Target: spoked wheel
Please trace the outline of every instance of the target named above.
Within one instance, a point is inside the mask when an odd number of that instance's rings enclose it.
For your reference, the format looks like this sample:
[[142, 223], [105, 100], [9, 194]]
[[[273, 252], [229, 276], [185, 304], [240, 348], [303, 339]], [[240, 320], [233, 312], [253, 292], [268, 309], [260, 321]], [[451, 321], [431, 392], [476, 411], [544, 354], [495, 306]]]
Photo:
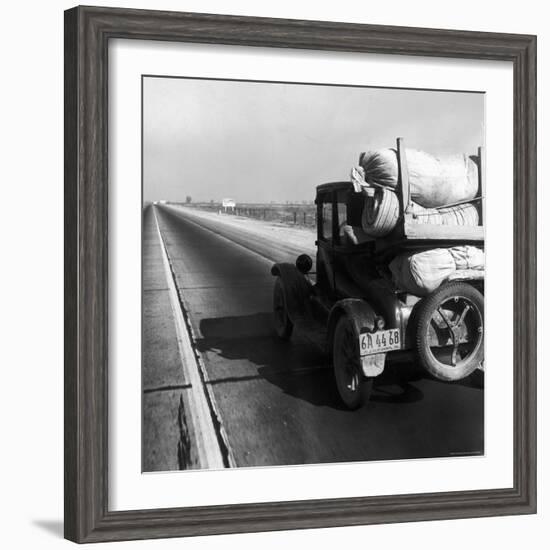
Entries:
[[282, 339], [286, 340], [290, 339], [293, 329], [293, 324], [288, 315], [284, 290], [280, 277], [277, 277], [275, 282], [273, 294], [273, 315], [275, 330], [278, 336]]
[[343, 315], [338, 321], [334, 334], [333, 347], [333, 365], [337, 388], [340, 396], [345, 405], [350, 409], [354, 410], [365, 404], [369, 399], [372, 389], [373, 379], [364, 377], [361, 369], [358, 338], [357, 338], [350, 319]]
[[447, 381], [459, 380], [471, 374], [483, 361], [484, 350], [483, 346], [484, 336], [484, 302], [483, 295], [471, 285], [463, 282], [445, 284], [435, 291], [421, 304], [418, 318], [416, 343], [418, 355], [422, 366], [436, 378]]

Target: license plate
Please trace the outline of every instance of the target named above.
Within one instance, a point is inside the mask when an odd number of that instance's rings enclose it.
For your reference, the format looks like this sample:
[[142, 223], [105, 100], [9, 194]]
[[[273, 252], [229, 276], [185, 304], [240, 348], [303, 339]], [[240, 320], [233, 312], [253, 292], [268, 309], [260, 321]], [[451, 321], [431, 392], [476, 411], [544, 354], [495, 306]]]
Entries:
[[359, 341], [360, 355], [362, 356], [380, 353], [401, 349], [400, 337], [400, 333], [398, 329], [390, 329], [388, 330], [380, 331], [373, 333], [362, 333], [359, 337]]

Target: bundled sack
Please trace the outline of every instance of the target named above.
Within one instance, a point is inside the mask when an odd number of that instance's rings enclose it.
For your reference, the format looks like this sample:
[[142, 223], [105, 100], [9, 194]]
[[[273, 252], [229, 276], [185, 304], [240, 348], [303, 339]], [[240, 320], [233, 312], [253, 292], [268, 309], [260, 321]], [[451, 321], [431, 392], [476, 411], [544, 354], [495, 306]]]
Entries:
[[399, 218], [400, 208], [399, 202], [395, 193], [389, 189], [381, 188], [373, 188], [364, 193], [359, 199], [364, 201], [361, 219], [361, 225], [364, 232], [372, 238], [383, 237], [389, 234], [396, 226]]
[[[479, 185], [477, 165], [473, 158], [462, 154], [438, 158], [419, 150], [405, 149], [412, 200], [423, 207], [430, 208], [440, 207], [458, 202], [472, 199], [476, 197]], [[374, 151], [370, 151], [361, 156], [360, 164], [364, 171], [365, 179], [367, 183], [375, 186], [379, 185], [395, 189], [398, 181], [398, 162], [396, 149], [381, 149]]]
[[478, 247], [467, 245], [453, 247], [448, 249], [453, 258], [456, 266], [456, 270], [484, 270], [485, 266], [485, 260], [484, 251]]
[[479, 212], [477, 207], [471, 203], [467, 203], [450, 207], [437, 209], [429, 209], [418, 206], [413, 203], [413, 207], [412, 212], [415, 223], [424, 224], [432, 224], [454, 226], [479, 226]]
[[[396, 226], [399, 218], [400, 206], [396, 194], [391, 190], [383, 188], [376, 188], [371, 192], [365, 194], [361, 222], [363, 231], [369, 236], [374, 238], [387, 236]], [[475, 205], [468, 203], [440, 209], [427, 209], [413, 203], [412, 214], [415, 223], [454, 226], [479, 226], [479, 212]]]
[[[400, 214], [400, 203], [394, 190], [387, 187], [373, 186], [365, 181], [365, 171], [361, 166], [352, 168], [350, 178], [357, 195], [351, 200], [358, 201], [363, 201], [361, 219], [361, 229], [370, 237], [375, 238], [387, 236], [394, 229], [398, 222]], [[476, 205], [469, 203], [436, 209], [423, 207], [413, 202], [411, 207], [415, 223], [428, 224], [462, 226], [479, 226], [479, 213]]]
[[436, 248], [414, 253], [409, 252], [398, 255], [389, 264], [394, 283], [398, 288], [419, 296], [424, 296], [435, 290], [451, 275], [458, 270], [470, 269], [475, 270], [483, 270], [485, 265], [484, 254], [483, 250], [474, 246], [465, 245], [449, 248]]

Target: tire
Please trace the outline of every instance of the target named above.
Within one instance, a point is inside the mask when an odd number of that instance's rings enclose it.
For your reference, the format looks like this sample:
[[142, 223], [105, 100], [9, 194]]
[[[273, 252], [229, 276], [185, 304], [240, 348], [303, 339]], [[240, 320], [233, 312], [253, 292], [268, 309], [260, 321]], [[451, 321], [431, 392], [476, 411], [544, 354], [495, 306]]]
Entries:
[[288, 315], [285, 293], [282, 281], [280, 277], [277, 277], [275, 282], [273, 294], [273, 317], [275, 330], [280, 339], [289, 340], [292, 334], [293, 328], [293, 324]]
[[343, 314], [338, 321], [334, 332], [332, 350], [332, 360], [337, 389], [343, 403], [351, 410], [356, 410], [368, 402], [372, 389], [373, 379], [364, 377], [361, 369], [359, 349], [359, 344], [351, 320]]
[[[463, 379], [472, 373], [482, 364], [484, 355], [484, 299], [482, 294], [470, 284], [463, 282], [455, 282], [442, 285], [419, 304], [416, 331], [416, 348], [420, 364], [437, 379], [445, 381], [455, 381]], [[438, 344], [450, 343], [450, 345], [439, 347], [429, 345], [438, 339]]]

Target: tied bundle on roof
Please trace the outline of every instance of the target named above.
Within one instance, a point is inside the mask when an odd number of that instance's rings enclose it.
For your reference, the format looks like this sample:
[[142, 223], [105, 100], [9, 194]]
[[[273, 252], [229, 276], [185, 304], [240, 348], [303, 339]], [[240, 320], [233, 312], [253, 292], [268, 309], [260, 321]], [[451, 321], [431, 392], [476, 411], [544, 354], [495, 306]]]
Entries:
[[[372, 238], [380, 238], [389, 235], [398, 223], [400, 215], [400, 204], [394, 188], [382, 184], [378, 182], [373, 183], [367, 180], [365, 168], [361, 166], [351, 169], [351, 181], [356, 192], [360, 193], [356, 200], [364, 200], [361, 219], [361, 226], [366, 235]], [[477, 226], [479, 222], [479, 213], [476, 205], [468, 203], [451, 206], [444, 206], [440, 208], [427, 208], [413, 202], [411, 212], [416, 223], [427, 224], [465, 226]]]
[[[409, 183], [411, 191], [411, 197], [414, 202], [426, 208], [435, 208], [473, 199], [477, 196], [479, 184], [478, 175], [478, 169], [476, 157], [471, 157], [463, 154], [446, 156], [438, 158], [425, 152], [406, 148], [405, 153], [407, 162]], [[360, 159], [360, 165], [364, 172], [364, 179], [371, 186], [380, 186], [392, 189], [397, 188], [399, 170], [397, 153], [396, 149], [390, 148], [366, 152]]]
[[434, 208], [424, 208], [413, 203], [411, 210], [412, 216], [416, 223], [423, 224], [450, 225], [455, 226], [477, 226], [479, 223], [479, 213], [477, 208], [474, 204], [468, 203], [460, 204], [453, 206], [436, 209]]

